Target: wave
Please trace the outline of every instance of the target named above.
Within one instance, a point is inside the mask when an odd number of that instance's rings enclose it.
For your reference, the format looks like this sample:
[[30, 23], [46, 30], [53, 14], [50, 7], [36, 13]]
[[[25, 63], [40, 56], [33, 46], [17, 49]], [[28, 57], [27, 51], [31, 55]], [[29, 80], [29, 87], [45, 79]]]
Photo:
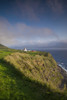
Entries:
[[67, 70], [64, 65], [64, 63], [58, 63], [59, 68], [60, 67], [67, 72]]

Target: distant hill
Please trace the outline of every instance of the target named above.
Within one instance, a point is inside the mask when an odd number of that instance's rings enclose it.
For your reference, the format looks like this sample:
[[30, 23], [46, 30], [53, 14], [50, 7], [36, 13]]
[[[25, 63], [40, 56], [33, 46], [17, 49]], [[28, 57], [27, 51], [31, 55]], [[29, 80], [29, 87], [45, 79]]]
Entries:
[[0, 44], [0, 49], [7, 49], [9, 48], [5, 46], [1, 44]]

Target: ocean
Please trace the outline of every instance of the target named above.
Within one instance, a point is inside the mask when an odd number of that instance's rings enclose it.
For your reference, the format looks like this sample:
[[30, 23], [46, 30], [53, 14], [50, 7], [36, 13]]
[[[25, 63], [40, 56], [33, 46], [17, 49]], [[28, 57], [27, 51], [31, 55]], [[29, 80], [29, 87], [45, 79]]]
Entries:
[[67, 70], [67, 50], [45, 50], [46, 52], [50, 52], [58, 64], [58, 66], [59, 64], [61, 68], [62, 66], [62, 68]]

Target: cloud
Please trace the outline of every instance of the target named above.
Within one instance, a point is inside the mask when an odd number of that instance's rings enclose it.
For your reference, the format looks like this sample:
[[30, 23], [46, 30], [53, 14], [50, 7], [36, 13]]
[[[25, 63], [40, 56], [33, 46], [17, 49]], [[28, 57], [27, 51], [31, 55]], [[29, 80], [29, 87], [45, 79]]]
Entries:
[[[49, 43], [47, 47], [45, 48], [49, 48], [58, 49], [67, 49], [67, 41], [62, 40], [60, 41], [56, 41]], [[51, 45], [50, 46], [50, 44], [51, 44]]]
[[[42, 16], [44, 14], [45, 10], [45, 6], [43, 5], [43, 1], [39, 0], [23, 0], [25, 1], [21, 0], [16, 0], [17, 9], [19, 10], [20, 14], [18, 14], [22, 16], [23, 19], [24, 17], [31, 20], [32, 22], [32, 20], [39, 21], [40, 20], [40, 16]], [[18, 12], [17, 11], [17, 13], [18, 13]]]
[[52, 49], [57, 50], [62, 50], [66, 49], [67, 51], [67, 42], [61, 41], [53, 41], [55, 40], [48, 42], [50, 43], [40, 41], [36, 42], [35, 41], [32, 45], [31, 43], [23, 45], [19, 46], [21, 45], [12, 47], [15, 48], [22, 49], [26, 47], [28, 49], [42, 50], [46, 50], [47, 48], [47, 50], [51, 49], [54, 50]]
[[48, 0], [48, 4], [49, 6], [52, 10], [54, 12], [59, 14], [60, 12], [60, 14], [63, 13], [63, 9], [62, 0]]
[[[64, 9], [63, 10], [64, 6], [63, 8], [64, 4], [62, 6], [62, 0], [13, 0], [15, 1], [12, 0], [12, 2], [8, 1], [8, 3], [5, 3], [5, 7], [2, 8], [4, 9], [6, 16], [8, 16], [6, 15], [10, 16], [10, 19], [12, 17], [13, 18], [17, 17], [16, 18], [15, 20], [20, 19], [26, 21], [26, 20], [29, 21], [27, 20], [31, 21], [35, 21], [40, 22], [38, 21], [42, 20], [42, 17], [44, 21], [45, 17], [47, 20], [48, 16], [48, 12], [49, 14], [50, 12], [49, 13], [51, 7], [51, 10], [56, 13], [62, 13]], [[51, 14], [52, 16], [52, 11], [51, 13]]]
[[47, 28], [43, 27], [45, 28], [35, 27], [29, 26], [23, 23], [17, 23], [13, 25], [12, 25], [8, 22], [9, 21], [5, 19], [0, 17], [0, 43], [10, 46], [18, 45], [22, 45], [29, 44], [27, 45], [31, 44], [30, 45], [38, 44], [47, 43], [51, 41], [59, 39], [58, 38], [58, 37], [52, 29]]
[[19, 9], [21, 14], [23, 17], [27, 17], [31, 19], [32, 21], [32, 19], [37, 20], [38, 20], [37, 13], [38, 10], [39, 12], [38, 8], [39, 9], [40, 2], [38, 1], [34, 2], [33, 0], [25, 0], [24, 2], [21, 0], [16, 0], [16, 3]]

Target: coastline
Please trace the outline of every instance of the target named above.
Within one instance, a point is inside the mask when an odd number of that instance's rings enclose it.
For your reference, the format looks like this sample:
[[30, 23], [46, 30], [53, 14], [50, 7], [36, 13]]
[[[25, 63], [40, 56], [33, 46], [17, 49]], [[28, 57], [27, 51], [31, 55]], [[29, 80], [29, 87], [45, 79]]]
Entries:
[[67, 71], [64, 67], [63, 68], [61, 64], [57, 64], [57, 66], [61, 68], [67, 73]]
[[61, 73], [63, 77], [60, 87], [61, 89], [65, 87], [64, 86], [65, 83], [67, 88], [67, 70], [61, 66], [60, 65], [56, 65], [58, 66], [58, 70], [60, 70], [60, 74]]

